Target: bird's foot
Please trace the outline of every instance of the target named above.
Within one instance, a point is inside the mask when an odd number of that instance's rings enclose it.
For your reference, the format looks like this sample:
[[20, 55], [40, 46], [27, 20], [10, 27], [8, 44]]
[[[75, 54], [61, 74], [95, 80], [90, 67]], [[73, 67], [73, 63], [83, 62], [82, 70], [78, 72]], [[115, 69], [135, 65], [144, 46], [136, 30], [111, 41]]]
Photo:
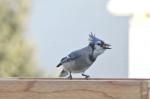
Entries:
[[72, 75], [69, 75], [68, 78], [70, 80], [72, 80]]
[[87, 80], [91, 77], [88, 75], [84, 77], [86, 78], [85, 79]]
[[84, 76], [87, 81], [90, 77], [89, 75], [88, 75], [82, 74], [82, 76]]

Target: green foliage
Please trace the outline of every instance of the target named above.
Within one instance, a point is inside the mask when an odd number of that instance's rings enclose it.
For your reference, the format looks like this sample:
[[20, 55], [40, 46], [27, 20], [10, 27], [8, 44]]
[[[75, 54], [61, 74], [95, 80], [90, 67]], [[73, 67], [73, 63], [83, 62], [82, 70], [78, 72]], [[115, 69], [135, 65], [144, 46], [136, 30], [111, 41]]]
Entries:
[[36, 76], [38, 73], [36, 69], [33, 64], [32, 53], [33, 53], [32, 49], [27, 43], [23, 37], [23, 33], [25, 32], [25, 24], [28, 10], [29, 6], [28, 7], [29, 1], [30, 0], [0, 0], [0, 77], [23, 77]]

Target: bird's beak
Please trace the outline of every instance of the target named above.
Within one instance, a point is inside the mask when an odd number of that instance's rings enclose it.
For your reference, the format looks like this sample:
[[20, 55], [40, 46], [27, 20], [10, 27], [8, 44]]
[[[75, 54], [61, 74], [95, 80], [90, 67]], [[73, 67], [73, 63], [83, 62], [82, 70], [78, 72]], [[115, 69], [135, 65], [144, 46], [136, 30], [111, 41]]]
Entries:
[[103, 48], [106, 49], [113, 49], [109, 47], [112, 45], [110, 45], [105, 43], [104, 45], [103, 43]]

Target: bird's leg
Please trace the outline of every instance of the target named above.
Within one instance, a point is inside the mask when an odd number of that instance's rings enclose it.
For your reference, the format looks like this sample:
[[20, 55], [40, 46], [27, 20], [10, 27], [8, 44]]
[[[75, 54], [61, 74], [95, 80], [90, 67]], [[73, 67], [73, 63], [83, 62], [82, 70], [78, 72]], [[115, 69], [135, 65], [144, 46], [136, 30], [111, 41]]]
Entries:
[[85, 75], [83, 72], [82, 75], [83, 76], [86, 78], [84, 79], [88, 79], [90, 76], [89, 75]]
[[69, 72], [68, 80], [69, 78], [71, 81], [72, 77], [71, 72]]

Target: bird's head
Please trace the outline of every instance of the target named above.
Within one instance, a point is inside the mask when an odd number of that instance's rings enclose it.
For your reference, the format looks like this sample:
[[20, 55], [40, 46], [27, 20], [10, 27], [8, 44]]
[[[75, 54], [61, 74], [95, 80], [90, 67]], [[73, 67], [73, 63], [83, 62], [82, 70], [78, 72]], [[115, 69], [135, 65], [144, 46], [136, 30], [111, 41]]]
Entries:
[[89, 44], [93, 49], [93, 54], [95, 54], [97, 56], [101, 54], [107, 49], [111, 49], [110, 46], [112, 46], [106, 43], [102, 40], [98, 38], [91, 32], [90, 36], [89, 34], [89, 38], [90, 44]]

